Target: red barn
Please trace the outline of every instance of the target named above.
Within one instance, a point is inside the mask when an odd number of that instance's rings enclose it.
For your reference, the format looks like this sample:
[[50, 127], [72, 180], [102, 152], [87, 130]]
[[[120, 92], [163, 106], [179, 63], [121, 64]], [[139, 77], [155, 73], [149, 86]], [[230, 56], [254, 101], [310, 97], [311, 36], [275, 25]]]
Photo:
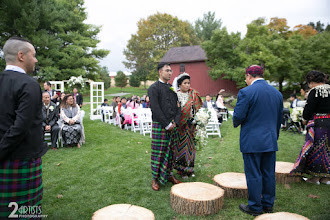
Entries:
[[208, 74], [209, 69], [206, 64], [206, 55], [204, 50], [198, 45], [194, 46], [176, 47], [170, 49], [163, 57], [160, 62], [166, 62], [170, 63], [173, 73], [170, 83], [172, 83], [174, 78], [181, 73], [185, 72], [189, 74], [191, 78], [191, 87], [195, 89], [200, 92], [201, 96], [205, 96], [208, 94], [214, 96], [218, 93], [220, 89], [225, 89], [224, 94], [237, 95], [238, 91], [237, 87], [235, 82], [230, 80], [220, 78], [215, 81], [211, 79], [211, 78]]

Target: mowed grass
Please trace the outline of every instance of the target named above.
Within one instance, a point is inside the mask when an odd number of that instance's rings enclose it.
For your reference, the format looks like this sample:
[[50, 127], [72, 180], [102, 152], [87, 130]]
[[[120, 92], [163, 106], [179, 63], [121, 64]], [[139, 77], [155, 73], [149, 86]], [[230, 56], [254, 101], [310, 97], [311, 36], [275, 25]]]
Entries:
[[[89, 105], [83, 107], [87, 114], [84, 119], [86, 142], [81, 149], [73, 148], [63, 148], [56, 151], [50, 150], [43, 158], [43, 181], [44, 185], [43, 214], [48, 215], [47, 219], [65, 220], [74, 219], [90, 219], [95, 211], [106, 206], [114, 204], [127, 203], [147, 208], [154, 213], [157, 220], [182, 219], [252, 219], [254, 218], [241, 212], [238, 208], [239, 203], [247, 203], [246, 199], [225, 199], [223, 209], [216, 215], [197, 217], [180, 215], [174, 212], [170, 205], [170, 190], [172, 185], [168, 183], [160, 188], [160, 191], [156, 192], [151, 189], [151, 173], [150, 162], [151, 140], [149, 136], [145, 136], [98, 121], [89, 121]], [[239, 129], [233, 129], [231, 118], [223, 123], [221, 127], [222, 138], [214, 137], [208, 139], [208, 146], [197, 152], [195, 165], [196, 177], [186, 181], [195, 181], [213, 183], [212, 179], [214, 175], [226, 172], [244, 172], [242, 156], [239, 150]], [[330, 187], [325, 185], [318, 186], [305, 183], [295, 183], [288, 186], [277, 184], [276, 189], [276, 199], [274, 208], [276, 212], [293, 212], [307, 217], [311, 219], [330, 219]], [[281, 132], [279, 142], [279, 150], [277, 154], [277, 161], [295, 162], [304, 141], [303, 135], [294, 134], [290, 132]], [[308, 196], [313, 194], [318, 198], [312, 198]]]

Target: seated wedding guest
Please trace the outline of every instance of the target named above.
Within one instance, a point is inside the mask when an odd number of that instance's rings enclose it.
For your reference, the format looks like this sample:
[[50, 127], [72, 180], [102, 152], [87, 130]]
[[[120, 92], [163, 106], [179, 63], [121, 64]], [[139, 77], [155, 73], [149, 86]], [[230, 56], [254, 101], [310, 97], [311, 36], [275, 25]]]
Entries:
[[[108, 99], [104, 99], [104, 101], [101, 105], [101, 107], [108, 106], [109, 106], [108, 101]], [[103, 109], [101, 109], [101, 112], [103, 120], [104, 122], [104, 116], [105, 118], [103, 111]]]
[[42, 125], [44, 133], [47, 132], [51, 133], [51, 143], [52, 149], [57, 149], [56, 141], [57, 143], [57, 141], [60, 128], [58, 124], [57, 125], [58, 115], [58, 109], [56, 105], [52, 102], [51, 102], [49, 93], [45, 90], [42, 95], [42, 99], [43, 103], [42, 110], [43, 121]]
[[51, 88], [51, 83], [48, 81], [44, 83], [44, 90], [48, 92], [50, 96], [52, 102], [56, 103], [57, 101], [58, 96], [56, 92], [56, 91]]
[[311, 90], [308, 94], [307, 102], [303, 112], [303, 118], [308, 121], [306, 129], [307, 130], [304, 144], [300, 153], [292, 169], [291, 174], [295, 175], [304, 176], [308, 175], [312, 177], [305, 180], [306, 182], [319, 185], [321, 183], [330, 185], [330, 147], [329, 143], [330, 133], [330, 86], [328, 83], [328, 77], [324, 73], [317, 71], [310, 71], [305, 78]]
[[[119, 103], [117, 108], [118, 110], [118, 114], [120, 117], [121, 123], [123, 123], [124, 119], [124, 114], [126, 107], [127, 109], [126, 102], [126, 97], [122, 97], [120, 103]], [[123, 129], [123, 126], [122, 127]]]
[[66, 92], [62, 92], [58, 98], [57, 97], [57, 101], [56, 105], [60, 106], [63, 101], [64, 98], [66, 94], [64, 93]]
[[224, 101], [222, 95], [218, 94], [216, 98], [216, 108], [218, 119], [218, 120], [221, 124], [223, 120], [223, 118], [222, 114], [219, 113], [221, 112], [225, 112], [227, 115], [228, 118], [228, 111], [224, 104]]
[[147, 97], [146, 95], [145, 100], [143, 104], [143, 108], [150, 108], [150, 100], [148, 95]]
[[299, 101], [296, 96], [296, 94], [291, 94], [289, 100], [290, 98], [290, 102], [291, 102], [290, 108], [296, 108], [297, 106], [297, 102]]
[[118, 97], [113, 97], [112, 100], [111, 106], [115, 107], [116, 102], [116, 98]]
[[78, 94], [78, 90], [77, 88], [73, 88], [73, 96], [75, 101], [77, 105], [81, 108], [83, 103], [83, 97], [79, 92]]
[[60, 116], [62, 123], [62, 137], [65, 145], [69, 146], [76, 146], [80, 149], [80, 144], [84, 142], [84, 136], [83, 127], [81, 121], [81, 117], [80, 108], [75, 102], [74, 98], [72, 94], [67, 94], [64, 98]]
[[113, 112], [113, 116], [111, 117], [116, 118], [116, 109], [119, 109], [117, 108], [121, 100], [120, 96], [116, 96], [115, 98], [115, 102], [112, 103], [112, 104], [114, 111]]
[[203, 106], [201, 107], [210, 109], [214, 108], [212, 109], [216, 108], [216, 104], [215, 103], [212, 99], [211, 95], [207, 94], [209, 95], [206, 95], [205, 99], [207, 100], [203, 102]]
[[126, 108], [138, 109], [140, 105], [138, 102], [138, 101], [137, 97], [134, 97], [134, 95], [130, 101], [127, 101], [126, 106]]

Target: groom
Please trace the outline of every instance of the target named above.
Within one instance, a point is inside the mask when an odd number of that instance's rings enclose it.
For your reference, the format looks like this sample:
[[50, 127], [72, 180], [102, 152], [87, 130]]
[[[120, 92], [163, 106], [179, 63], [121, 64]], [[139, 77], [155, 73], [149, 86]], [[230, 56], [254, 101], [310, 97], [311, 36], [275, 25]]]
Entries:
[[150, 99], [150, 106], [152, 113], [152, 135], [151, 154], [152, 184], [152, 190], [159, 191], [159, 183], [164, 184], [169, 181], [175, 184], [181, 183], [172, 175], [173, 165], [173, 151], [171, 142], [176, 131], [175, 127], [179, 124], [181, 110], [178, 103], [178, 99], [176, 93], [170, 89], [170, 85], [168, 82], [173, 74], [169, 63], [159, 63], [157, 67], [159, 74], [159, 80], [150, 86], [148, 90], [148, 95]]
[[272, 212], [275, 198], [275, 171], [276, 151], [278, 150], [277, 141], [281, 124], [283, 109], [283, 98], [281, 93], [273, 87], [268, 84], [263, 78], [263, 70], [260, 66], [254, 65], [246, 68], [245, 79], [248, 87], [240, 90], [238, 96], [236, 106], [234, 110], [233, 121], [234, 127], [241, 125], [240, 140], [240, 149], [243, 154], [244, 166], [248, 190], [248, 205], [241, 204], [239, 207], [241, 211], [254, 216], [262, 214], [262, 212]]

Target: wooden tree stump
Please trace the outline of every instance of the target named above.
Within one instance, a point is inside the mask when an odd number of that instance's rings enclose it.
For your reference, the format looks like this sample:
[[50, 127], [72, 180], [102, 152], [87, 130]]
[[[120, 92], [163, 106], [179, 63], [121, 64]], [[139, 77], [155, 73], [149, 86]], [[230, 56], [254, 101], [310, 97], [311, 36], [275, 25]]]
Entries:
[[214, 176], [213, 180], [215, 184], [215, 185], [219, 186], [225, 190], [225, 195], [223, 195], [227, 198], [248, 198], [248, 192], [247, 187], [246, 178], [244, 173], [227, 172], [225, 173], [219, 174], [215, 176]]
[[215, 214], [222, 208], [224, 199], [223, 194], [224, 196], [224, 190], [211, 184], [199, 182], [192, 182], [188, 183], [183, 183], [172, 186], [170, 196], [170, 200], [171, 206], [173, 210], [180, 214], [189, 215], [197, 215], [195, 216]]
[[297, 214], [286, 212], [279, 212], [275, 213], [263, 214], [258, 216], [253, 220], [279, 220], [283, 219], [288, 220], [307, 220], [309, 219], [305, 217]]
[[155, 218], [153, 212], [145, 208], [128, 204], [114, 204], [116, 205], [111, 205], [98, 210], [98, 211], [94, 212], [92, 219], [93, 220], [154, 220]]
[[295, 164], [288, 162], [283, 162], [277, 161], [276, 164], [275, 173], [276, 183], [286, 184], [290, 183], [301, 182], [301, 177], [297, 176], [294, 176], [290, 175], [290, 172]]

